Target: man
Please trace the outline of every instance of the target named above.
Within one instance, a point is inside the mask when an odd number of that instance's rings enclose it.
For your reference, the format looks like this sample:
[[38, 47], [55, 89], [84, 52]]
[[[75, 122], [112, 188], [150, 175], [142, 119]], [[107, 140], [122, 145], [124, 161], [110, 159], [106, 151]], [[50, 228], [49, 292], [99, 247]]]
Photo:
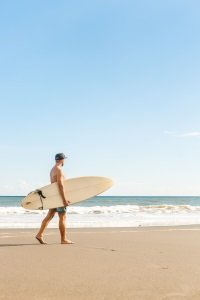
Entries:
[[73, 242], [67, 239], [66, 236], [66, 213], [67, 207], [70, 203], [65, 193], [63, 182], [65, 178], [65, 177], [62, 171], [62, 167], [64, 166], [64, 161], [67, 157], [62, 153], [58, 153], [55, 157], [56, 164], [55, 165], [51, 170], [50, 175], [51, 183], [57, 182], [59, 189], [63, 202], [63, 206], [58, 208], [50, 209], [47, 215], [44, 220], [43, 220], [39, 231], [36, 236], [36, 239], [42, 244], [47, 244], [43, 239], [43, 234], [48, 224], [52, 219], [54, 216], [56, 212], [58, 212], [59, 218], [59, 227], [61, 238], [61, 244], [72, 244]]

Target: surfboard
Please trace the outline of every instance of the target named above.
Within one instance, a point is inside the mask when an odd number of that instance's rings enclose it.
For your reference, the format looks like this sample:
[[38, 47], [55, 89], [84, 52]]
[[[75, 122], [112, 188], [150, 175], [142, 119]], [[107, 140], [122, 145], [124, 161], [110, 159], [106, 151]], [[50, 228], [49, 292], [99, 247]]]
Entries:
[[[75, 178], [64, 180], [64, 187], [67, 197], [71, 204], [77, 203], [93, 197], [102, 193], [110, 188], [113, 184], [112, 180], [108, 178], [102, 177], [89, 176], [83, 177]], [[40, 188], [34, 191], [29, 194], [22, 200], [21, 205], [23, 208], [33, 210], [41, 210], [62, 207], [63, 203], [57, 182], [46, 186]]]

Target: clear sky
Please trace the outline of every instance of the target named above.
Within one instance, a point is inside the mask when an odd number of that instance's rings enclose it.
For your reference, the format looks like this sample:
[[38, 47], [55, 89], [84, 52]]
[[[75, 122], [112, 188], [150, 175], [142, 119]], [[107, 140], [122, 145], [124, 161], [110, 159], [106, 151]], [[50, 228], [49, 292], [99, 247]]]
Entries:
[[58, 152], [65, 152], [69, 157], [64, 170], [71, 177], [90, 175], [110, 176], [115, 182], [115, 186], [106, 194], [115, 195], [200, 195], [200, 34], [199, 1], [189, 0], [129, 0], [109, 0], [39, 1], [12, 0], [0, 2], [0, 106], [1, 110], [0, 125], [0, 164], [1, 170], [0, 195], [25, 194], [35, 188], [49, 183], [49, 170], [54, 162], [54, 155]]

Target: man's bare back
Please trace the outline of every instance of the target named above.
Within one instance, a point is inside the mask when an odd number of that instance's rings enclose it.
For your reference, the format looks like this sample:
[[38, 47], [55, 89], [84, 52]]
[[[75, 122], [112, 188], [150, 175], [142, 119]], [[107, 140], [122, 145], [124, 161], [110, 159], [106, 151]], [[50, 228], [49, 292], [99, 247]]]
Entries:
[[54, 166], [51, 170], [50, 175], [51, 183], [54, 183], [58, 181], [58, 174], [61, 175], [61, 180], [64, 180], [65, 178], [64, 174], [61, 169], [62, 168], [58, 166]]

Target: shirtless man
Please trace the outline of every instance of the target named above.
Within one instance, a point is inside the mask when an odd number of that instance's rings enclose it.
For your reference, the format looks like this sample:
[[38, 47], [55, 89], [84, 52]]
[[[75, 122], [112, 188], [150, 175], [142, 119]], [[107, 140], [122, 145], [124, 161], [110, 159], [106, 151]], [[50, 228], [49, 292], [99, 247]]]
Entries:
[[62, 167], [64, 166], [64, 161], [67, 157], [62, 153], [57, 153], [55, 157], [56, 164], [55, 165], [52, 169], [50, 173], [51, 184], [52, 183], [57, 182], [63, 202], [63, 206], [58, 208], [50, 209], [47, 215], [44, 220], [43, 220], [39, 231], [36, 236], [36, 239], [42, 244], [47, 244], [43, 239], [43, 234], [48, 224], [52, 219], [54, 216], [56, 212], [58, 212], [59, 218], [59, 227], [61, 238], [61, 244], [72, 244], [73, 242], [67, 239], [66, 236], [66, 213], [67, 207], [70, 203], [66, 196], [63, 184], [63, 179], [64, 181], [65, 177], [62, 171]]

